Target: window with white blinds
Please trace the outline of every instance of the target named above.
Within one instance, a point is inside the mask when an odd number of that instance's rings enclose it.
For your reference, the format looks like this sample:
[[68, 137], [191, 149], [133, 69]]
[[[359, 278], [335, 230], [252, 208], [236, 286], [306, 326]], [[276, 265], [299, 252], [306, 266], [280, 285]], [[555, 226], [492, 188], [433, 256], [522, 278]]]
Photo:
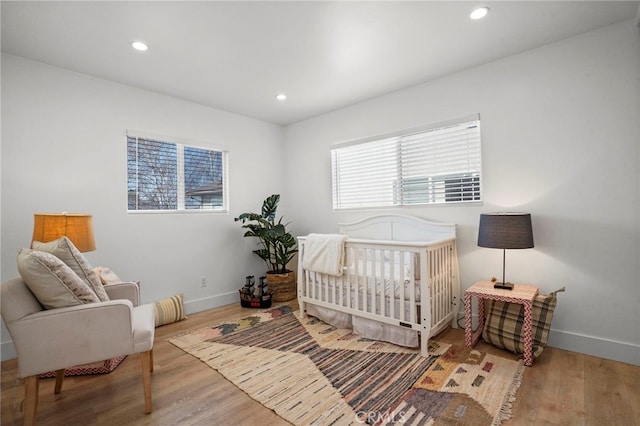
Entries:
[[226, 184], [225, 180], [226, 152], [196, 147], [144, 137], [127, 135], [128, 211], [184, 211], [203, 210], [226, 211]]
[[481, 144], [479, 115], [453, 123], [411, 131], [404, 134], [351, 143], [331, 150], [332, 162], [333, 202], [334, 209], [363, 208], [481, 201]]

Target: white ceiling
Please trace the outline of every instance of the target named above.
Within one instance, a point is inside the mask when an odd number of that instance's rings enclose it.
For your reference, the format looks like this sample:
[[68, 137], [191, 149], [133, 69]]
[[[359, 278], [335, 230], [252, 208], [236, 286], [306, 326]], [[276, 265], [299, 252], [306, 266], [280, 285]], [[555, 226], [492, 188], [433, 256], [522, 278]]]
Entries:
[[[492, 10], [481, 22], [468, 19], [469, 12], [480, 3], [463, 1], [415, 2], [167, 2], [1, 1], [1, 51], [278, 124], [287, 125], [368, 99], [614, 23], [636, 18], [639, 1], [515, 1], [481, 2]], [[128, 43], [139, 38], [150, 44], [147, 52], [134, 51]], [[286, 102], [276, 101], [275, 96], [279, 91], [288, 95]]]

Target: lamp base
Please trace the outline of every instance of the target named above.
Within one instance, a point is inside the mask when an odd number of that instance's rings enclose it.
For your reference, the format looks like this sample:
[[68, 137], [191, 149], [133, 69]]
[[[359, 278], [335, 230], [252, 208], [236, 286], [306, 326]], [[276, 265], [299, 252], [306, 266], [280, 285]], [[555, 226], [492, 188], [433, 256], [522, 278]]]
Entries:
[[494, 283], [494, 288], [499, 289], [513, 290], [514, 285], [512, 283], [508, 282], [498, 282]]

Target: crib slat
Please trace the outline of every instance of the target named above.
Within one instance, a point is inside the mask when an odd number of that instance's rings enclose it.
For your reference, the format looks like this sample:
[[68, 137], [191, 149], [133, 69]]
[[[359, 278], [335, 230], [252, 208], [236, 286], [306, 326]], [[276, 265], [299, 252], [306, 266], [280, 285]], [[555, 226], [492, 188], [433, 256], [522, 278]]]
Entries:
[[[399, 298], [400, 312], [400, 319], [403, 323], [407, 321], [406, 316], [406, 311], [405, 306], [406, 302], [404, 281], [399, 287], [400, 293]], [[399, 260], [400, 276], [404, 275], [405, 267], [405, 259], [404, 252], [400, 252]]]
[[366, 249], [364, 253], [363, 268], [365, 270], [364, 275], [365, 273], [364, 288], [362, 294], [362, 311], [369, 312], [368, 308], [367, 308], [369, 296], [369, 288], [371, 279], [372, 271], [368, 270], [370, 250]]
[[443, 265], [444, 260], [442, 256], [442, 249], [437, 249], [435, 253], [436, 259], [437, 267], [435, 271], [436, 276], [435, 278], [437, 294], [435, 298], [435, 302], [437, 303], [437, 315], [434, 319], [434, 321], [439, 321], [444, 314], [443, 297], [441, 285], [441, 281], [443, 268], [444, 264]]
[[359, 297], [360, 293], [361, 283], [362, 272], [359, 270], [360, 266], [360, 255], [359, 250], [354, 250], [354, 256], [355, 262], [354, 267], [355, 265], [357, 273], [356, 275], [355, 290], [353, 294], [354, 296], [354, 306], [351, 307], [354, 309], [358, 310], [360, 305], [359, 302]]
[[435, 298], [435, 302], [437, 303], [437, 307], [436, 311], [437, 315], [434, 319], [434, 321], [439, 321], [444, 313], [443, 310], [444, 310], [441, 287], [441, 280], [443, 268], [443, 264], [444, 260], [442, 256], [442, 252], [441, 248], [435, 251], [437, 267], [436, 270], [436, 278], [435, 278], [437, 294]]
[[[396, 319], [395, 312], [395, 288], [392, 288], [389, 297], [390, 301], [389, 312], [389, 318]], [[395, 278], [396, 274], [395, 267], [395, 262], [397, 251], [392, 249], [390, 252], [390, 276]]]
[[[351, 271], [352, 271], [351, 267], [353, 260], [353, 247], [347, 246], [345, 250], [346, 259], [345, 259], [347, 267], [346, 269], [347, 273], [346, 289], [346, 295], [342, 294], [340, 306], [345, 306], [350, 309], [351, 307], [351, 288], [352, 276]], [[345, 286], [341, 286], [341, 290], [342, 288]]]
[[433, 260], [433, 275], [431, 290], [431, 308], [432, 316], [431, 325], [438, 321], [440, 313], [439, 312], [440, 305], [437, 298], [438, 280], [438, 269], [440, 266], [437, 249], [431, 252], [431, 256]]
[[451, 278], [448, 278], [449, 274], [447, 272], [450, 268], [450, 256], [448, 256], [448, 252], [446, 247], [441, 247], [441, 255], [443, 259], [443, 267], [441, 273], [440, 280], [442, 292], [441, 300], [442, 302], [442, 312], [443, 310], [442, 319], [444, 319], [451, 311], [451, 303], [450, 290], [445, 284], [446, 280]]
[[372, 269], [370, 275], [370, 280], [369, 285], [368, 294], [370, 294], [369, 301], [369, 307], [368, 312], [376, 314], [376, 303], [378, 291], [378, 283], [381, 282], [384, 284], [384, 276], [378, 273], [379, 269], [378, 250], [370, 249], [370, 255], [372, 259]]
[[[421, 255], [421, 279], [420, 284], [421, 296], [422, 318], [421, 322], [423, 331], [423, 340], [427, 339], [430, 332], [433, 321], [433, 314], [431, 294], [431, 290], [433, 287], [432, 276], [431, 272], [434, 266], [432, 257], [430, 255], [430, 249], [425, 249]], [[423, 347], [423, 353], [424, 351], [424, 345]]]
[[448, 297], [448, 290], [444, 284], [444, 281], [447, 275], [446, 272], [449, 267], [449, 259], [446, 252], [445, 247], [441, 248], [442, 268], [440, 276], [441, 290], [441, 296], [442, 316], [443, 319], [450, 311], [450, 303], [447, 302], [450, 301], [450, 297]]
[[313, 299], [317, 299], [317, 292], [319, 291], [320, 285], [318, 282], [318, 275], [316, 272], [312, 272], [311, 280], [311, 295]]
[[322, 274], [321, 275], [321, 280], [323, 285], [321, 287], [320, 295], [320, 299], [323, 301], [328, 302], [328, 290], [330, 277], [326, 275]]
[[[341, 280], [336, 280], [337, 292], [337, 299], [338, 300], [334, 299], [334, 304], [342, 306], [343, 304], [343, 288], [344, 286]], [[346, 271], [342, 272], [345, 277], [344, 279], [348, 280], [349, 278], [349, 271], [346, 267]]]
[[[381, 266], [381, 274], [383, 278], [382, 283], [382, 288], [380, 293], [378, 297], [379, 311], [380, 315], [387, 317], [388, 315], [388, 310], [386, 306], [386, 302], [388, 297], [386, 289], [386, 282], [384, 279], [385, 276], [394, 277], [389, 270], [389, 263], [387, 259], [388, 254], [386, 250], [380, 250]], [[389, 294], [393, 293], [392, 285]]]
[[[415, 267], [415, 259], [416, 253], [410, 253], [409, 260], [409, 294], [410, 322], [417, 323], [416, 316], [416, 311], [415, 278], [416, 274]], [[406, 287], [404, 286], [404, 276], [401, 279], [401, 284], [402, 288]]]

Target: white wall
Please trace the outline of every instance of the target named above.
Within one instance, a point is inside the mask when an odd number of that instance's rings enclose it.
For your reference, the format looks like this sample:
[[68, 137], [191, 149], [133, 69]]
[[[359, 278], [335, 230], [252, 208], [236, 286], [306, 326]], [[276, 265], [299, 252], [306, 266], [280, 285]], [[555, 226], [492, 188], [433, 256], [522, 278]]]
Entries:
[[640, 180], [639, 133], [640, 101], [640, 37], [634, 23], [630, 21], [481, 66], [302, 122], [284, 129], [289, 165], [286, 176], [287, 198], [296, 200], [290, 211], [296, 234], [337, 231], [337, 223], [376, 213], [372, 211], [332, 212], [329, 146], [336, 143], [452, 119], [474, 113], [481, 113], [483, 153], [484, 205], [417, 207], [395, 210], [437, 221], [458, 223], [459, 250], [462, 284], [465, 289], [478, 280], [501, 275], [502, 252], [476, 247], [479, 213], [497, 211], [525, 211], [533, 214], [535, 249], [507, 251], [507, 280], [535, 284], [545, 293], [566, 286], [567, 291], [560, 294], [552, 328], [550, 345], [640, 365], [640, 210], [639, 206]]
[[[16, 248], [29, 246], [33, 228], [33, 213], [38, 212], [81, 212], [93, 214], [97, 251], [86, 254], [90, 264], [110, 266], [121, 278], [142, 280], [142, 301], [149, 302], [180, 293], [185, 294], [185, 310], [192, 312], [237, 302], [237, 289], [243, 285], [245, 274], [263, 274], [265, 267], [251, 251], [255, 243], [241, 237], [244, 231], [232, 219], [246, 210], [259, 211], [264, 197], [282, 189], [284, 177], [279, 167], [282, 161], [283, 140], [282, 127], [53, 67], [9, 55], [2, 55], [2, 190], [1, 281], [18, 276], [15, 264]], [[229, 214], [127, 214], [126, 173], [126, 128], [187, 139], [206, 147], [223, 148], [229, 151], [230, 210]], [[3, 360], [12, 353], [11, 345], [3, 345]], [[208, 277], [208, 287], [201, 288], [201, 276]], [[3, 327], [2, 343], [10, 340]]]

